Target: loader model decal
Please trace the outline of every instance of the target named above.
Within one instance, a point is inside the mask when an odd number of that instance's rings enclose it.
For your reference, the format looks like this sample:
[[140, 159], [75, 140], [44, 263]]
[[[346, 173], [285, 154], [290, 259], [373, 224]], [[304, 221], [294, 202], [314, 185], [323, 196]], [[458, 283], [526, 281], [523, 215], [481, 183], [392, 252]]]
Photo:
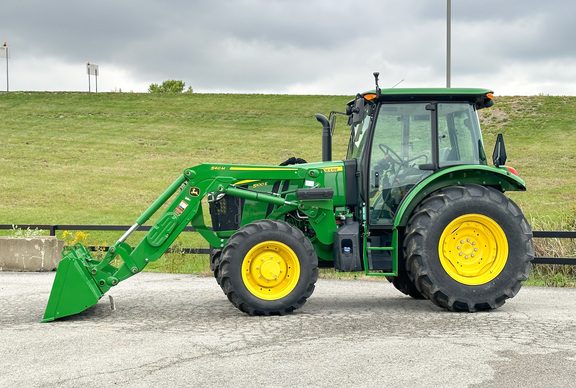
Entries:
[[341, 166], [338, 166], [334, 167], [325, 167], [321, 169], [326, 173], [342, 172], [343, 171], [343, 167]]

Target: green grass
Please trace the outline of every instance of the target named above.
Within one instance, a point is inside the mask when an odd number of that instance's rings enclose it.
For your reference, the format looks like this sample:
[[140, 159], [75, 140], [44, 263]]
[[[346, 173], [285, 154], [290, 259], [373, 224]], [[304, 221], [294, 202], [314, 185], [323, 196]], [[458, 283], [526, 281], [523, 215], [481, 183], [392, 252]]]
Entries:
[[[205, 162], [277, 164], [292, 156], [313, 160], [320, 159], [321, 126], [312, 115], [318, 112], [326, 113], [335, 107], [342, 109], [349, 97], [229, 95], [80, 94], [76, 93], [44, 94], [9, 93], [0, 96], [1, 147], [0, 206], [1, 223], [49, 223], [130, 224], [186, 168]], [[335, 154], [343, 157], [347, 137], [343, 127]]]
[[[0, 96], [0, 224], [131, 224], [185, 168], [205, 162], [265, 164], [276, 165], [294, 155], [315, 162], [321, 159], [321, 126], [314, 118], [314, 113], [328, 114], [332, 109], [342, 111], [352, 96], [243, 95], [233, 94], [36, 93], [11, 92]], [[568, 228], [563, 220], [574, 215], [576, 203], [576, 97], [531, 96], [527, 97], [498, 97], [494, 107], [480, 111], [487, 153], [490, 157], [497, 133], [504, 133], [508, 156], [508, 164], [516, 168], [528, 186], [528, 192], [509, 194], [521, 207], [536, 230]], [[343, 118], [339, 120], [334, 139], [334, 159], [344, 158], [349, 133]], [[90, 232], [87, 241], [92, 244], [113, 243], [121, 233]], [[182, 246], [207, 246], [196, 233], [182, 235]], [[175, 258], [172, 267], [189, 269]], [[205, 256], [199, 256], [200, 266], [205, 265]], [[155, 262], [150, 268], [166, 269]], [[132, 242], [137, 242], [141, 235], [135, 235]]]
[[576, 97], [544, 96], [531, 96], [529, 97], [499, 97], [494, 107], [480, 111], [484, 132], [485, 145], [490, 157], [497, 133], [503, 133], [507, 148], [508, 160], [507, 164], [517, 168], [522, 178], [526, 181], [528, 188], [527, 192], [509, 194], [519, 204], [529, 219], [547, 218], [558, 221], [572, 212], [571, 208], [576, 202], [576, 180], [573, 175], [576, 169]]

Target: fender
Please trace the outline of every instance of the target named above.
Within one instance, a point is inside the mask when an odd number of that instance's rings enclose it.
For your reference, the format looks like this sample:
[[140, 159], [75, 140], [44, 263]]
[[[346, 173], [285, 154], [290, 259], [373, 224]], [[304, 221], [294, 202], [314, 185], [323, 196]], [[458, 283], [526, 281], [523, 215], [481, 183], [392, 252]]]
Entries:
[[398, 210], [393, 227], [394, 229], [405, 226], [414, 210], [421, 201], [431, 193], [444, 187], [456, 185], [476, 183], [483, 186], [491, 186], [497, 188], [502, 192], [509, 191], [526, 191], [526, 186], [525, 181], [510, 172], [505, 166], [497, 167], [478, 165], [462, 165], [444, 169], [433, 174], [414, 186], [402, 202]]

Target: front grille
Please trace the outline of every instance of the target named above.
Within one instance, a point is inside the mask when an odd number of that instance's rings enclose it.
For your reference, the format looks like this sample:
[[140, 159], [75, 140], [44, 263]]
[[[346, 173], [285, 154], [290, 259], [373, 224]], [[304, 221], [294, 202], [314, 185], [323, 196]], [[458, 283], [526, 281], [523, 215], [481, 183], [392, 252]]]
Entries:
[[244, 199], [243, 198], [227, 195], [225, 195], [218, 200], [209, 203], [209, 207], [212, 221], [212, 226], [214, 231], [237, 230], [239, 227], [241, 222]]

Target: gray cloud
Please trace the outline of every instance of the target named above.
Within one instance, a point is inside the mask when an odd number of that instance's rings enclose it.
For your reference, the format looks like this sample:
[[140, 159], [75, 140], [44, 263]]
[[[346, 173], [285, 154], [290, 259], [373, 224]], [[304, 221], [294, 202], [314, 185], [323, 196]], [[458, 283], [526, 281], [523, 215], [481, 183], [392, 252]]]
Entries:
[[[383, 86], [390, 86], [405, 78], [404, 86], [443, 86], [445, 81], [445, 1], [414, 0], [398, 1], [386, 0], [365, 3], [321, 0], [252, 0], [194, 1], [165, 0], [79, 2], [70, 0], [24, 1], [3, 4], [4, 21], [0, 26], [0, 40], [9, 40], [17, 79], [12, 82], [22, 89], [58, 88], [79, 83], [75, 90], [83, 90], [83, 78], [41, 80], [37, 77], [26, 77], [24, 71], [31, 71], [32, 60], [54, 62], [53, 66], [78, 65], [78, 74], [87, 60], [101, 64], [101, 84], [106, 85], [106, 71], [131, 75], [129, 80], [118, 74], [114, 82], [141, 86], [167, 79], [181, 79], [198, 91], [207, 91], [352, 94], [372, 86], [371, 72], [380, 70]], [[452, 2], [452, 85], [490, 87], [517, 94], [525, 93], [509, 75], [511, 68], [517, 78], [546, 86], [542, 93], [576, 94], [576, 81], [569, 65], [576, 60], [575, 27], [571, 19], [576, 13], [576, 4], [559, 0], [543, 2], [534, 0], [484, 1], [459, 0]]]

